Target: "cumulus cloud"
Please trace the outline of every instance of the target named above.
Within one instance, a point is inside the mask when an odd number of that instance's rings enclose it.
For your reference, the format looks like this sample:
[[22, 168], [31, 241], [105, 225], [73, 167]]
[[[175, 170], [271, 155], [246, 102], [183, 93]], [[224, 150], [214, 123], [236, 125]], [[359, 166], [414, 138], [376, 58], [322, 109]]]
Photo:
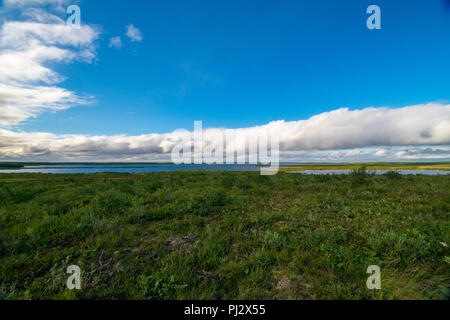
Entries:
[[[245, 137], [261, 137], [269, 133], [279, 134], [281, 159], [286, 160], [312, 160], [316, 161], [327, 160], [345, 161], [378, 159], [382, 160], [409, 159], [441, 159], [450, 158], [450, 105], [434, 104], [425, 104], [394, 109], [388, 108], [369, 108], [358, 110], [340, 109], [316, 115], [306, 120], [294, 121], [276, 121], [260, 126], [236, 129], [226, 129], [208, 128], [203, 130], [205, 147], [220, 144], [225, 133], [231, 137], [230, 142], [235, 144], [239, 152], [246, 151]], [[0, 158], [7, 159], [75, 160], [131, 160], [135, 161], [170, 160], [170, 154], [174, 146], [192, 137], [192, 132], [187, 130], [161, 134], [148, 134], [137, 136], [117, 135], [113, 136], [57, 135], [46, 133], [29, 133], [0, 130]]]
[[368, 108], [354, 111], [344, 108], [316, 115], [305, 121], [294, 121], [290, 122], [280, 121], [272, 122], [268, 126], [280, 132], [280, 140], [283, 144], [283, 148], [287, 150], [322, 150], [356, 148], [372, 146], [395, 146], [418, 145], [450, 144], [450, 105], [431, 103], [424, 105], [419, 105], [393, 109], [389, 108]]
[[306, 151], [288, 152], [284, 154], [284, 159], [287, 160], [298, 161], [299, 159], [303, 161], [350, 162], [375, 161], [424, 161], [433, 160], [437, 161], [446, 160], [450, 160], [450, 146], [444, 146], [435, 147], [425, 146], [411, 146], [409, 147], [388, 147], [387, 149], [371, 148], [366, 148], [351, 150], [333, 150], [311, 151]]
[[130, 38], [132, 42], [139, 42], [143, 40], [143, 37], [141, 31], [132, 24], [131, 24], [127, 26], [126, 27], [127, 31], [125, 35]]
[[71, 92], [65, 89], [53, 86], [21, 86], [7, 85], [0, 83], [0, 108], [1, 112], [0, 121], [0, 125], [7, 126], [11, 124], [19, 123], [27, 119], [32, 118], [46, 110], [58, 111], [66, 109], [73, 105], [85, 103], [86, 104], [90, 102], [75, 95]]
[[26, 9], [27, 12], [32, 10], [34, 8], [48, 8], [52, 10], [61, 14], [65, 13], [66, 9], [69, 4], [73, 4], [74, 1], [68, 0], [3, 0], [3, 7], [0, 9], [3, 11], [8, 11], [18, 9], [22, 9], [20, 10]]
[[435, 148], [429, 147], [420, 149], [416, 148], [408, 148], [401, 150], [395, 152], [395, 157], [399, 158], [411, 160], [426, 159], [437, 159], [437, 160], [445, 158], [450, 158], [450, 148], [446, 147]]
[[3, 2], [4, 6], [8, 7], [11, 6], [20, 6], [20, 7], [36, 5], [41, 6], [51, 4], [49, 5], [54, 5], [58, 6], [68, 2], [67, 0], [4, 0]]
[[58, 5], [65, 3], [67, 3], [67, 0], [4, 0], [3, 2], [5, 6], [21, 6], [38, 5], [42, 6], [47, 4]]
[[121, 48], [123, 44], [122, 43], [121, 37], [119, 36], [115, 36], [117, 37], [112, 37], [109, 42], [109, 46], [110, 48], [113, 47], [117, 49], [119, 49]]
[[[6, 8], [20, 7], [20, 21], [5, 21], [0, 28], [0, 125], [5, 126], [17, 125], [21, 122], [34, 117], [45, 111], [55, 111], [65, 109], [83, 103], [87, 103], [87, 97], [79, 97], [75, 92], [56, 86], [65, 79], [48, 65], [52, 63], [69, 63], [76, 60], [90, 62], [96, 57], [95, 42], [99, 35], [99, 31], [89, 25], [83, 25], [77, 29], [66, 25], [63, 19], [47, 10], [32, 6], [48, 4], [54, 6], [61, 6], [65, 1], [37, 0], [7, 0], [4, 4]], [[24, 11], [23, 6], [30, 6]]]

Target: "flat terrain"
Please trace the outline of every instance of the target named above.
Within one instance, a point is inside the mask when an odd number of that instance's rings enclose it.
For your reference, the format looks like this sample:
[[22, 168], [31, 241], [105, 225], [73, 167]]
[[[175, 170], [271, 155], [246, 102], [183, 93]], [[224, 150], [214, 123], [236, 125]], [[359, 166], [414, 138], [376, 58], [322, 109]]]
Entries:
[[[448, 176], [401, 176], [394, 173], [379, 176], [367, 175], [362, 170], [349, 175], [315, 176], [282, 173], [269, 177], [249, 172], [189, 172], [134, 174], [47, 175], [43, 174], [0, 174], [0, 299], [304, 299], [444, 299], [449, 296], [450, 278], [450, 180]], [[68, 277], [66, 270], [69, 265], [79, 265], [82, 271], [82, 290], [69, 291], [64, 285]], [[382, 290], [371, 291], [366, 288], [367, 266], [376, 264], [381, 267]]]
[[322, 164], [318, 163], [283, 164], [281, 170], [284, 171], [294, 171], [317, 170], [356, 170], [364, 166], [368, 170], [389, 170], [393, 171], [398, 170], [427, 170], [450, 171], [450, 162], [377, 162], [370, 162], [368, 163], [326, 163]]

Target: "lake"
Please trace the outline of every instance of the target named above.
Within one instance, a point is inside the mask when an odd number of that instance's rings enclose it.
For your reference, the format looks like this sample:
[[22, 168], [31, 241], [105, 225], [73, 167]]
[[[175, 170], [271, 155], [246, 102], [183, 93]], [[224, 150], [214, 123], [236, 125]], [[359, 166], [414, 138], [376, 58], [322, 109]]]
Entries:
[[226, 165], [228, 164], [220, 165], [194, 165], [154, 164], [115, 164], [107, 165], [101, 164], [97, 165], [93, 164], [71, 164], [69, 165], [61, 164], [55, 165], [27, 166], [21, 169], [9, 170], [0, 170], [0, 173], [41, 173], [64, 174], [81, 174], [105, 172], [130, 173], [166, 172], [185, 170], [202, 170], [225, 171], [256, 171], [260, 170], [260, 167], [255, 165]]
[[[233, 165], [228, 164], [220, 165], [205, 165], [207, 164], [197, 165], [191, 164], [185, 165], [163, 164], [56, 164], [54, 165], [26, 166], [22, 169], [6, 170], [0, 170], [0, 173], [40, 173], [63, 174], [81, 174], [105, 172], [131, 173], [165, 172], [185, 170], [198, 170], [221, 171], [259, 171], [260, 167], [256, 165], [241, 165], [237, 164]], [[290, 173], [321, 175], [330, 174], [350, 174], [352, 170], [307, 170], [305, 171], [291, 171]], [[404, 175], [412, 174], [431, 175], [449, 175], [450, 171], [426, 170], [397, 170], [398, 173]], [[367, 173], [382, 175], [390, 171], [388, 170], [378, 170], [372, 171], [368, 170]]]

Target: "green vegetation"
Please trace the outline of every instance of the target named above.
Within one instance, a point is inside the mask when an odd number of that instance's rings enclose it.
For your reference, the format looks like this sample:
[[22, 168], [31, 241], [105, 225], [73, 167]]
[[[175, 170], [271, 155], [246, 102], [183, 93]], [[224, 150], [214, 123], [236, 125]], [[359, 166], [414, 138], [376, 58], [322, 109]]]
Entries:
[[[366, 174], [363, 169], [348, 175], [325, 175], [315, 176], [282, 173], [269, 177], [250, 172], [184, 172], [133, 174], [48, 175], [42, 174], [0, 174], [0, 299], [323, 299], [444, 299], [449, 297], [450, 275], [450, 220], [450, 179], [446, 176], [404, 176], [394, 173], [378, 176]], [[66, 270], [69, 265], [79, 265], [82, 271], [82, 290], [69, 291], [64, 285], [68, 277]], [[371, 291], [366, 288], [367, 266], [380, 265], [382, 272], [382, 289]]]
[[356, 170], [362, 166], [369, 170], [432, 170], [450, 171], [450, 162], [445, 162], [379, 162], [357, 163], [304, 163], [295, 164], [295, 163], [286, 164], [282, 165], [281, 170], [284, 171], [294, 171], [317, 170]]
[[[317, 170], [356, 170], [361, 167], [366, 167], [367, 170], [431, 170], [450, 171], [450, 162], [446, 161], [441, 162], [378, 162], [356, 163], [281, 163], [281, 171], [294, 171]], [[84, 168], [85, 165], [113, 165], [117, 168], [140, 168], [146, 165], [171, 165], [174, 163], [160, 162], [101, 162], [66, 162], [60, 163], [56, 162], [52, 163], [38, 162], [0, 162], [0, 170], [5, 169], [20, 169], [26, 166], [42, 166], [41, 169], [51, 169], [56, 165], [73, 165], [72, 169]]]
[[25, 166], [21, 163], [13, 162], [2, 162], [4, 163], [0, 163], [0, 170], [5, 169], [19, 169], [24, 167]]

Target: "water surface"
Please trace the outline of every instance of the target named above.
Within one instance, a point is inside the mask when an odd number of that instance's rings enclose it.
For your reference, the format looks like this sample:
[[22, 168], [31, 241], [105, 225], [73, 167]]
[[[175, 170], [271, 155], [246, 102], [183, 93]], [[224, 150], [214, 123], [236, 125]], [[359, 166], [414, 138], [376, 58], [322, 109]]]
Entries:
[[[20, 169], [4, 170], [0, 170], [0, 173], [40, 173], [63, 174], [82, 174], [106, 172], [127, 173], [169, 172], [171, 171], [190, 170], [228, 171], [259, 171], [260, 167], [256, 165], [238, 165], [240, 164], [230, 165], [226, 164], [222, 165], [195, 165], [191, 164], [187, 165], [161, 164], [62, 164], [50, 165], [31, 166], [26, 166]], [[307, 170], [303, 171], [289, 171], [289, 173], [295, 173], [313, 175], [340, 174], [350, 174], [352, 170]], [[450, 171], [428, 170], [396, 170], [399, 174], [406, 175], [412, 174], [415, 175], [419, 174], [424, 175], [449, 175]], [[367, 173], [381, 175], [393, 170], [368, 170]]]
[[22, 169], [6, 170], [0, 170], [0, 173], [41, 173], [64, 174], [80, 174], [106, 172], [129, 173], [167, 172], [185, 170], [203, 170], [226, 171], [255, 171], [260, 170], [260, 167], [255, 165], [205, 165], [193, 165], [155, 164], [112, 164], [108, 165], [100, 164], [58, 164], [56, 165], [26, 166]]

